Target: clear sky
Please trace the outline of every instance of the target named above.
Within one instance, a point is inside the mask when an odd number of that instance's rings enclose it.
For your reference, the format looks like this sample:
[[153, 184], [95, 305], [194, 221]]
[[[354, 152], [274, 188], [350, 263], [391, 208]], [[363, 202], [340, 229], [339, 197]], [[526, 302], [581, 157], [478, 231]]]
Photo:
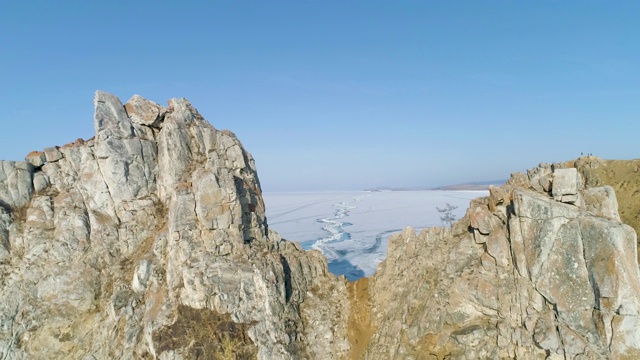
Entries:
[[187, 97], [216, 128], [233, 130], [256, 160], [264, 191], [298, 190], [349, 190], [375, 186], [429, 186], [507, 178], [510, 172], [522, 171], [541, 162], [570, 160], [585, 152], [605, 158], [628, 159], [639, 157], [640, 107], [640, 2], [586, 1], [88, 1], [0, 1], [0, 159], [21, 160], [29, 151], [93, 136], [93, 93], [98, 89], [115, 93], [123, 102], [136, 93], [162, 104], [172, 97]]

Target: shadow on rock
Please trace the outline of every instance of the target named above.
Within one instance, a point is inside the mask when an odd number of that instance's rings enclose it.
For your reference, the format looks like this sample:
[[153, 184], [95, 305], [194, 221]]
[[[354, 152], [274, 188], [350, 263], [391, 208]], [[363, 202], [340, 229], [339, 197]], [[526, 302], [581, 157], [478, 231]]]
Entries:
[[329, 271], [338, 276], [343, 275], [350, 281], [355, 281], [365, 276], [364, 271], [350, 263], [349, 261], [345, 260], [335, 260], [328, 263]]

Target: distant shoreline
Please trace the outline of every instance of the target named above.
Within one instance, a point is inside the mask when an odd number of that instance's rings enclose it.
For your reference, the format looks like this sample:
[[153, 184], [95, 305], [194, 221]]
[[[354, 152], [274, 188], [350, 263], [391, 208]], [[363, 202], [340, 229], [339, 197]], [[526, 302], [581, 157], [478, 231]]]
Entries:
[[444, 191], [451, 191], [468, 192], [489, 191], [488, 186], [485, 187], [457, 189], [451, 188], [435, 188], [413, 189], [391, 189], [379, 190], [365, 189], [360, 191], [369, 192], [411, 192]]
[[504, 184], [507, 180], [496, 180], [494, 181], [489, 181], [477, 182], [462, 184], [448, 185], [432, 188], [424, 188], [420, 187], [414, 188], [409, 187], [405, 188], [383, 187], [365, 189], [363, 190], [369, 192], [390, 191], [432, 191], [436, 190], [457, 191], [487, 191], [489, 188], [489, 186], [500, 186]]
[[294, 191], [263, 191], [262, 194], [284, 194], [293, 195], [316, 194], [323, 193], [325, 194], [348, 195], [356, 193], [374, 193], [381, 192], [379, 193], [388, 192], [429, 192], [444, 191], [467, 192], [473, 192], [488, 191], [488, 188], [483, 188], [479, 189], [414, 189], [410, 189], [378, 190], [371, 190], [367, 189], [363, 190], [316, 190]]

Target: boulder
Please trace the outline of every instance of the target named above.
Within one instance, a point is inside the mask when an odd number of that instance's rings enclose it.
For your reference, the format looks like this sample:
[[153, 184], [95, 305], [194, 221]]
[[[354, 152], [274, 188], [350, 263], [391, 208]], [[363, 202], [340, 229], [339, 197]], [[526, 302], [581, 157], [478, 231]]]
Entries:
[[157, 128], [161, 128], [164, 117], [168, 110], [154, 102], [146, 99], [138, 95], [133, 95], [124, 106], [127, 114], [133, 123], [144, 125]]
[[54, 147], [48, 147], [44, 149], [45, 156], [46, 158], [46, 162], [55, 162], [59, 160], [63, 157], [63, 154], [60, 152], [58, 147]]
[[578, 192], [581, 187], [581, 182], [580, 175], [576, 168], [566, 168], [564, 169], [557, 169], [553, 171], [552, 186], [552, 194], [555, 200], [572, 204], [578, 202]]
[[46, 161], [45, 153], [37, 151], [31, 151], [24, 159], [35, 167], [39, 167], [43, 165]]

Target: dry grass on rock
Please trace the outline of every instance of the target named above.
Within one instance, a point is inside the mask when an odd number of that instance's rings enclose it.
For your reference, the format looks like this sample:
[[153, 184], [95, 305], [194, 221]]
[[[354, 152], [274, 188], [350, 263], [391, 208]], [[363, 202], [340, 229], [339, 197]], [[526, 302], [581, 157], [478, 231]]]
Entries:
[[174, 324], [156, 331], [153, 336], [156, 351], [158, 355], [165, 351], [179, 349], [188, 349], [189, 358], [194, 359], [246, 360], [257, 358], [257, 348], [246, 334], [251, 324], [244, 324], [234, 323], [228, 314], [220, 314], [210, 309], [195, 309], [181, 304], [177, 311], [177, 318]]

